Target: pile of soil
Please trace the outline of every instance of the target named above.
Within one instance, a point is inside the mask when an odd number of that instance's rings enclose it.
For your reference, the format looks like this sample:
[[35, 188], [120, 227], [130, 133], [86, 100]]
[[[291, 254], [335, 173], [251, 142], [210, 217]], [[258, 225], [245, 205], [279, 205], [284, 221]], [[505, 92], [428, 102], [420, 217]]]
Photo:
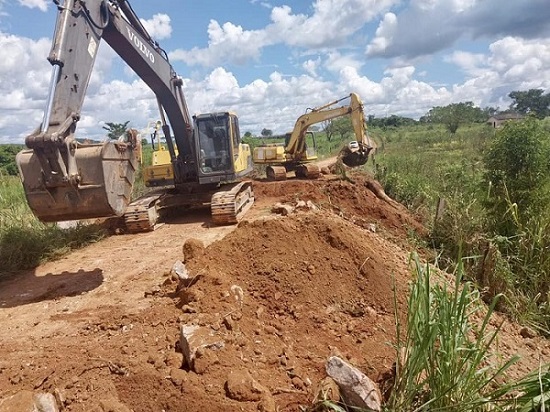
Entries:
[[[254, 182], [256, 203], [238, 227], [213, 227], [208, 224], [208, 214], [197, 212], [169, 222], [155, 232], [110, 238], [0, 284], [0, 321], [4, 332], [0, 336], [0, 400], [1, 411], [19, 400], [10, 396], [27, 391], [52, 393], [66, 411], [286, 411], [299, 411], [302, 406], [310, 404], [319, 381], [326, 376], [324, 363], [331, 354], [342, 356], [377, 382], [391, 368], [396, 356], [391, 344], [395, 339], [394, 293], [397, 298], [399, 315], [404, 318], [410, 269], [407, 236], [412, 230], [422, 237], [426, 230], [402, 206], [376, 195], [367, 179], [355, 175], [352, 182], [329, 176], [315, 181]], [[523, 369], [535, 369], [541, 352], [528, 347], [531, 343], [548, 352], [548, 343], [536, 337], [522, 338], [516, 326], [509, 326], [500, 341], [510, 353], [521, 352], [528, 354]], [[194, 353], [194, 360], [186, 361], [180, 337], [181, 329], [201, 332], [204, 341]], [[279, 202], [295, 205], [298, 200], [311, 202], [287, 216], [273, 215], [270, 208]], [[171, 270], [176, 260], [184, 261], [190, 280], [183, 282]]]

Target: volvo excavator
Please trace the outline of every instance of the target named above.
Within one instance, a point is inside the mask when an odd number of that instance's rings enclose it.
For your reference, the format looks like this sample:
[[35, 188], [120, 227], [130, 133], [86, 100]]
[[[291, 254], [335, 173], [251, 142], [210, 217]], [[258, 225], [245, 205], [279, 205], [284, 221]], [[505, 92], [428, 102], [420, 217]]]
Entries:
[[[368, 137], [362, 101], [356, 93], [351, 93], [350, 95], [316, 108], [311, 109], [306, 113], [298, 118], [292, 131], [286, 135], [284, 144], [265, 144], [254, 148], [253, 157], [254, 163], [266, 165], [266, 175], [268, 180], [286, 180], [287, 172], [294, 171], [296, 176], [300, 178], [317, 178], [320, 174], [320, 168], [312, 162], [318, 159], [315, 150], [315, 142], [313, 138], [313, 147], [308, 147], [307, 143], [308, 129], [311, 125], [343, 116], [350, 116], [355, 134], [357, 143], [356, 147], [345, 146], [339, 153], [339, 157], [346, 166], [353, 167], [363, 165], [367, 162], [369, 153], [372, 149]], [[337, 107], [333, 106], [349, 98], [349, 104]]]
[[[218, 224], [236, 223], [253, 203], [254, 199], [250, 181], [243, 180], [253, 169], [251, 152], [249, 146], [241, 143], [238, 119], [234, 113], [220, 112], [190, 116], [182, 89], [183, 81], [174, 70], [166, 53], [148, 33], [127, 0], [63, 0], [53, 0], [58, 9], [54, 39], [48, 59], [52, 66], [51, 83], [42, 124], [24, 140], [28, 148], [17, 155], [17, 162], [27, 200], [33, 212], [41, 221], [48, 222], [117, 216], [124, 216], [127, 231], [150, 231], [155, 227], [159, 208], [174, 206], [193, 206], [210, 204], [213, 223]], [[111, 47], [153, 91], [157, 100], [161, 125], [169, 154], [172, 174], [162, 182], [161, 187], [132, 203], [130, 199], [137, 166], [137, 153], [136, 134], [129, 133], [130, 139], [85, 144], [76, 139], [75, 133], [99, 44], [104, 39]]]

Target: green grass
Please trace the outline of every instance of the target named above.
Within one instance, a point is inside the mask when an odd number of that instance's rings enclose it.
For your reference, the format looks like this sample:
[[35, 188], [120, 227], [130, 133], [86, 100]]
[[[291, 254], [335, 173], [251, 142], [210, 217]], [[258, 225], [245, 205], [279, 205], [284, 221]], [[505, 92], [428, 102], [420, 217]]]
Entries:
[[13, 272], [34, 267], [47, 260], [55, 259], [74, 249], [98, 240], [106, 235], [103, 229], [94, 225], [81, 225], [68, 229], [61, 229], [54, 224], [43, 224], [32, 213], [27, 204], [21, 182], [18, 177], [8, 176], [0, 176], [0, 260], [2, 264], [0, 271], [0, 276]]
[[[505, 373], [519, 358], [502, 359], [494, 347], [501, 327], [493, 327], [490, 322], [500, 296], [495, 297], [489, 306], [483, 302], [474, 284], [464, 280], [465, 270], [462, 264], [457, 265], [453, 280], [441, 275], [428, 265], [420, 262], [417, 256], [412, 254], [413, 264], [407, 315], [406, 319], [399, 319], [397, 307], [397, 296], [394, 296], [396, 326], [395, 367], [393, 379], [387, 382], [389, 384], [382, 410], [386, 412], [448, 411], [453, 412], [500, 411], [530, 412], [550, 410], [546, 407], [550, 401], [550, 372], [548, 364], [517, 381], [509, 381]], [[321, 400], [305, 410], [309, 412], [326, 411], [343, 412], [360, 410], [331, 401]]]
[[[497, 302], [497, 296], [488, 308], [483, 305], [479, 293], [472, 283], [464, 282], [464, 267], [459, 264], [456, 269], [454, 283], [448, 286], [446, 279], [434, 276], [429, 265], [422, 265], [416, 257], [414, 263], [414, 280], [411, 286], [407, 318], [405, 324], [396, 316], [397, 343], [396, 348], [397, 357], [395, 382], [386, 408], [390, 411], [416, 411], [441, 410], [462, 412], [481, 410], [501, 404], [507, 392], [507, 386], [497, 387], [496, 381], [518, 358], [513, 358], [501, 364], [496, 363], [490, 347], [498, 335], [499, 329], [490, 330], [489, 321]], [[473, 321], [474, 317], [480, 318], [480, 322]]]
[[[484, 299], [488, 301], [501, 292], [507, 297], [499, 306], [499, 310], [506, 310], [520, 321], [527, 322], [550, 336], [550, 260], [548, 252], [550, 245], [550, 218], [547, 199], [550, 195], [550, 181], [542, 179], [545, 184], [536, 184], [536, 190], [528, 190], [530, 204], [539, 205], [544, 212], [534, 213], [515, 199], [503, 204], [504, 196], [492, 196], [501, 202], [501, 210], [491, 213], [487, 201], [495, 188], [486, 182], [486, 156], [502, 138], [504, 131], [518, 129], [518, 141], [523, 143], [522, 137], [532, 129], [537, 131], [537, 139], [550, 141], [550, 119], [540, 122], [540, 129], [519, 123], [497, 131], [482, 124], [462, 125], [453, 137], [440, 125], [419, 125], [397, 128], [371, 129], [371, 134], [379, 143], [372, 172], [382, 184], [388, 194], [408, 207], [416, 216], [420, 216], [430, 231], [430, 243], [437, 251], [438, 261], [445, 268], [453, 268], [457, 263], [455, 257], [460, 254], [471, 257], [465, 264], [466, 276], [484, 290]], [[522, 164], [518, 153], [511, 150], [511, 158], [506, 161], [505, 166], [514, 170], [514, 160]], [[446, 205], [436, 222], [436, 209], [439, 199], [444, 199]], [[507, 184], [519, 191], [526, 185], [513, 181]], [[508, 231], [498, 231], [506, 222]], [[519, 196], [525, 200], [528, 196]], [[520, 176], [526, 179], [525, 173]]]

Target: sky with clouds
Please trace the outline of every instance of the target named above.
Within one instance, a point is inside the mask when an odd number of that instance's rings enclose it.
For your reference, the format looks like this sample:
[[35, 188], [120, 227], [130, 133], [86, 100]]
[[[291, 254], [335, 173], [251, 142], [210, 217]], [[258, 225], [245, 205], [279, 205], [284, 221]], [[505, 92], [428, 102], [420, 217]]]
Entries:
[[[236, 0], [227, 1], [130, 0], [132, 7], [152, 36], [167, 53], [175, 70], [184, 80], [184, 91], [191, 114], [232, 110], [239, 115], [241, 130], [259, 134], [264, 127], [281, 134], [291, 129], [296, 119], [309, 108], [325, 104], [355, 92], [363, 99], [366, 113], [381, 117], [395, 115], [419, 118], [433, 107], [472, 100], [477, 106], [508, 108], [510, 91], [534, 88], [550, 89], [550, 6], [547, 0]], [[41, 124], [49, 87], [51, 67], [47, 59], [58, 11], [52, 0], [0, 0], [0, 134], [0, 143], [23, 143], [25, 136]], [[139, 130], [158, 117], [157, 103], [152, 92], [103, 41], [94, 69], [77, 129], [77, 137], [103, 138], [106, 132], [102, 128], [106, 122], [121, 123], [127, 122]]]

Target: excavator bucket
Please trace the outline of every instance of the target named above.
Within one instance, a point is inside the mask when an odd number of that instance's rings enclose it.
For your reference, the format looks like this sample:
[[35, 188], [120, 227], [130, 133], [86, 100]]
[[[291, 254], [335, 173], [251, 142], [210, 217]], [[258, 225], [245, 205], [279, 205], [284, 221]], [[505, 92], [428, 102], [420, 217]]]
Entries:
[[128, 145], [118, 142], [109, 141], [104, 143], [94, 144], [79, 144], [75, 153], [76, 163], [80, 176], [78, 185], [66, 185], [48, 188], [45, 184], [44, 173], [37, 155], [33, 150], [25, 150], [17, 154], [16, 160], [28, 203], [34, 214], [43, 222], [50, 222], [116, 216], [121, 216], [129, 203], [137, 165], [136, 152]]
[[361, 144], [358, 149], [351, 149], [348, 147], [343, 148], [340, 153], [340, 157], [345, 165], [349, 167], [357, 167], [363, 165], [367, 163], [369, 154], [372, 148]]

